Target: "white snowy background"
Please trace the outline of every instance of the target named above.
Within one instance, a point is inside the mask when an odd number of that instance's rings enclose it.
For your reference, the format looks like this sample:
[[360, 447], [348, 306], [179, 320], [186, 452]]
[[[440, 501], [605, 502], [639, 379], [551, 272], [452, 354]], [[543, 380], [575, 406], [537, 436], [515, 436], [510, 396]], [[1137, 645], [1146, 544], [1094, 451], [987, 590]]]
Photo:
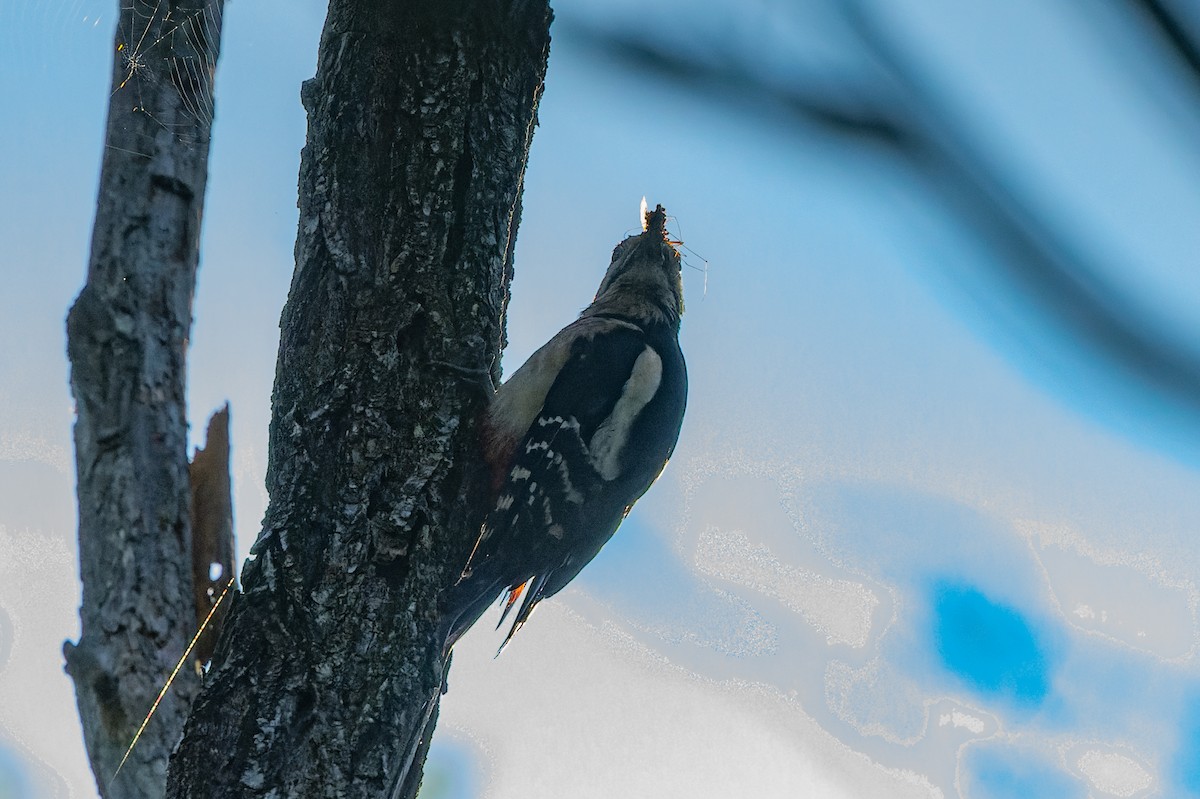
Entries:
[[[1147, 363], [1120, 359], [1075, 311], [1011, 276], [1025, 263], [984, 243], [953, 198], [889, 155], [753, 99], [668, 79], [598, 45], [608, 34], [641, 36], [696, 64], [738, 64], [779, 86], [817, 75], [875, 75], [847, 9], [854, 8], [936, 102], [910, 110], [1004, 177], [1004, 190], [1118, 294], [1126, 324], [1169, 344], [1185, 364], [1200, 354], [1200, 99], [1195, 77], [1169, 58], [1136, 2], [894, 0], [659, 4], [559, 2], [547, 87], [530, 161], [504, 367], [509, 371], [589, 302], [614, 244], [635, 227], [641, 195], [674, 214], [673, 231], [690, 249], [682, 340], [691, 378], [690, 404], [676, 458], [608, 547], [566, 592], [545, 604], [499, 659], [487, 631], [474, 632], [459, 645], [427, 774], [427, 797], [961, 797], [972, 799], [1200, 796], [1200, 592], [1200, 403], [1146, 378]], [[94, 796], [60, 644], [78, 636], [73, 484], [64, 318], [85, 273], [117, 14], [112, 0], [0, 0], [0, 630], [0, 799]], [[291, 275], [297, 167], [305, 130], [298, 85], [313, 72], [324, 7], [315, 0], [232, 0], [227, 7], [191, 357], [190, 396], [193, 432], [226, 398], [232, 402], [237, 531], [244, 555], [263, 514], [267, 424], [280, 312]]]

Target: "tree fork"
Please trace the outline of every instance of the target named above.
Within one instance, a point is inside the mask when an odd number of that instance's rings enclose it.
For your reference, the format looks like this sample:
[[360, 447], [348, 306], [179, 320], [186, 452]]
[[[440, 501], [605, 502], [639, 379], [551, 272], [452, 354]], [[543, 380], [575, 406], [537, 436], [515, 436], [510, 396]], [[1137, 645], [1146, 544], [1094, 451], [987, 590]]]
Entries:
[[171, 766], [168, 789], [172, 797], [414, 796], [432, 728], [446, 664], [437, 637], [439, 595], [457, 577], [485, 513], [485, 482], [475, 432], [481, 397], [443, 364], [495, 371], [501, 349], [521, 186], [546, 68], [551, 14], [546, 1], [332, 0], [322, 38], [317, 75], [302, 88], [310, 128], [301, 163], [296, 269], [282, 319], [272, 416], [267, 484], [271, 502], [202, 690]]

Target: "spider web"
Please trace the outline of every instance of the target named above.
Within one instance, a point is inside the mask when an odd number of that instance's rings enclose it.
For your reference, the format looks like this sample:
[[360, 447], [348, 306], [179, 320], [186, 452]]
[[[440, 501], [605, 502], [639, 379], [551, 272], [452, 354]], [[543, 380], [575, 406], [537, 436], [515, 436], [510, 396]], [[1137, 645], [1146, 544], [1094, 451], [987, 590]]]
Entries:
[[207, 143], [214, 113], [213, 79], [221, 32], [223, 0], [206, 0], [195, 8], [180, 11], [179, 3], [166, 0], [123, 0], [117, 25], [116, 53], [119, 80], [112, 91], [112, 101], [125, 100], [134, 113], [145, 115], [159, 128], [169, 132], [185, 143]]
[[[214, 110], [213, 77], [222, 29], [224, 0], [0, 0], [0, 89], [14, 108], [58, 108], [69, 118], [90, 109], [93, 100], [82, 95], [95, 91], [95, 101], [105, 97], [128, 119], [131, 112], [153, 122], [149, 125], [129, 124], [124, 129], [149, 142], [162, 129], [186, 143], [207, 143]], [[7, 138], [0, 125], [0, 140]], [[103, 74], [103, 90], [98, 84]]]

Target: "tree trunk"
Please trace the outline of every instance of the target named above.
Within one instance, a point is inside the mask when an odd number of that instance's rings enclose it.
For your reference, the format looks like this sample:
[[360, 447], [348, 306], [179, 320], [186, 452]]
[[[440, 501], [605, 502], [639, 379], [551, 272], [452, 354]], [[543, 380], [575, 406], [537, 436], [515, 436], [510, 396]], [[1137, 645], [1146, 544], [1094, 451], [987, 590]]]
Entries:
[[77, 417], [75, 431], [82, 596], [80, 641], [63, 645], [68, 670], [74, 681], [86, 746], [103, 797], [162, 797], [169, 754], [178, 739], [198, 683], [193, 669], [184, 670], [116, 781], [111, 780], [126, 749], [197, 625], [193, 592], [185, 397], [185, 350], [189, 335], [208, 154], [213, 70], [218, 54], [222, 0], [171, 0], [155, 6], [121, 3], [104, 158], [87, 280], [68, 317], [68, 349]]
[[437, 635], [439, 595], [459, 575], [483, 518], [485, 488], [475, 424], [485, 398], [461, 370], [497, 370], [522, 181], [546, 67], [550, 14], [546, 0], [332, 0], [322, 40], [317, 74], [302, 90], [310, 128], [301, 166], [297, 265], [281, 325], [267, 480], [270, 506], [204, 685], [171, 766], [169, 794], [174, 797], [411, 797], [415, 794], [446, 665]]

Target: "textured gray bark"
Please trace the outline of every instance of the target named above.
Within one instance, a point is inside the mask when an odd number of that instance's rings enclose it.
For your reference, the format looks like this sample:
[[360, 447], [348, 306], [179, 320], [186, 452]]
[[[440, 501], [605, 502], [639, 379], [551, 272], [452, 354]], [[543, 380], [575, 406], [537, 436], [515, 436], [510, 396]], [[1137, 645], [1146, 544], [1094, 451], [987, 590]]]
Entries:
[[436, 633], [439, 595], [457, 577], [478, 531], [485, 502], [475, 423], [484, 397], [452, 367], [494, 371], [501, 348], [512, 245], [519, 219], [521, 184], [546, 68], [550, 15], [546, 1], [332, 0], [322, 40], [317, 75], [301, 92], [309, 117], [309, 140], [302, 155], [297, 265], [283, 318], [270, 433], [269, 509], [202, 690], [171, 766], [168, 791], [172, 797], [414, 796], [446, 667]]
[[174, 0], [160, 4], [153, 15], [134, 17], [123, 2], [100, 186], [87, 281], [68, 317], [68, 348], [77, 417], [75, 431], [82, 596], [80, 641], [63, 645], [68, 670], [74, 681], [85, 740], [101, 794], [107, 797], [162, 797], [168, 757], [178, 739], [198, 682], [192, 669], [184, 670], [116, 781], [110, 781], [126, 748], [197, 625], [193, 596], [184, 379], [211, 122], [212, 68], [217, 56], [222, 0]]

